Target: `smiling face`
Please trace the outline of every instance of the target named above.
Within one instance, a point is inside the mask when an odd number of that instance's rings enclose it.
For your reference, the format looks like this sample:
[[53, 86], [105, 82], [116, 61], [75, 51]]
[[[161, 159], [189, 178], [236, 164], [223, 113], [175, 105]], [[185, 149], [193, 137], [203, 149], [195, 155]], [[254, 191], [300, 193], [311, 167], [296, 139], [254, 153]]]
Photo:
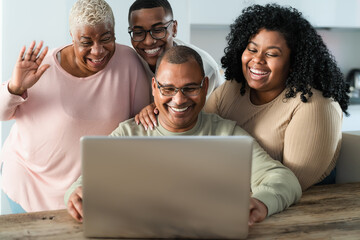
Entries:
[[[208, 78], [206, 77], [200, 92], [199, 95], [195, 96], [187, 97], [179, 90], [174, 97], [163, 96], [158, 88], [154, 78], [153, 77], [152, 88], [155, 104], [159, 111], [159, 120], [162, 126], [169, 131], [174, 132], [183, 132], [189, 130], [195, 126], [198, 116], [205, 103], [208, 84]], [[179, 88], [184, 87], [195, 87], [200, 85], [203, 78], [200, 68], [197, 62], [193, 58], [184, 63], [180, 64], [172, 64], [163, 59], [157, 71], [156, 78], [161, 86], [175, 87]]]
[[[145, 39], [140, 42], [136, 42], [131, 39], [131, 42], [134, 48], [137, 52], [149, 65], [152, 70], [155, 71], [156, 64], [158, 57], [162, 54], [167, 50], [173, 46], [173, 39], [176, 34], [177, 30], [177, 22], [173, 21], [167, 29], [167, 33], [163, 39], [156, 40], [151, 37], [150, 33], [147, 33]], [[155, 7], [157, 8], [144, 9], [136, 10], [131, 13], [129, 23], [130, 24], [129, 28], [133, 30], [140, 30], [138, 29], [148, 30], [153, 29], [157, 27], [162, 27], [167, 26], [167, 24], [172, 18], [171, 14], [166, 14], [164, 9], [161, 7]]]
[[242, 57], [242, 68], [244, 76], [258, 103], [262, 104], [270, 101], [277, 97], [285, 88], [285, 83], [289, 74], [290, 64], [290, 50], [288, 47], [285, 39], [281, 33], [276, 31], [270, 31], [263, 29], [249, 41], [248, 45], [244, 51]]
[[77, 75], [83, 77], [90, 76], [105, 68], [108, 63], [113, 55], [115, 51], [115, 42], [114, 29], [110, 23], [106, 23], [93, 26], [86, 25], [77, 27], [72, 33], [74, 54], [75, 54], [75, 64], [77, 71]]

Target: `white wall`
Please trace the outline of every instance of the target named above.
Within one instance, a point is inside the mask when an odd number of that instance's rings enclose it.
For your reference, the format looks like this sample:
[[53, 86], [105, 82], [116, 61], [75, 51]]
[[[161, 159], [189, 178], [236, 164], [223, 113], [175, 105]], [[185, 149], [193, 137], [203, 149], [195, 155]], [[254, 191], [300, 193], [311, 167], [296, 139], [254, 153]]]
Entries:
[[[360, 18], [359, 14], [360, 2], [359, 0], [348, 0], [344, 1], [340, 0], [223, 0], [214, 2], [210, 5], [208, 0], [190, 0], [191, 20], [190, 20], [192, 24], [204, 24], [227, 25], [233, 22], [234, 18], [238, 16], [243, 8], [253, 4], [263, 4], [276, 2], [281, 5], [287, 5], [296, 8], [303, 13], [303, 14], [315, 27], [335, 27], [356, 28], [360, 26]], [[194, 9], [199, 9], [199, 11], [191, 11]]]
[[210, 53], [215, 60], [220, 66], [220, 60], [222, 56], [223, 58], [224, 53], [224, 49], [227, 45], [226, 36], [230, 33], [230, 29], [229, 25], [212, 25], [192, 24], [190, 31], [190, 42], [196, 46], [201, 46], [202, 49]]
[[343, 124], [342, 131], [351, 131], [360, 130], [360, 104], [353, 104], [355, 105], [350, 105], [348, 111], [350, 113], [350, 117], [346, 117], [344, 116], [343, 120]]
[[360, 29], [338, 28], [334, 28], [332, 29], [319, 29], [318, 32], [334, 56], [339, 65], [340, 69], [346, 76], [349, 71], [354, 68], [360, 68], [360, 49], [359, 45], [360, 39]]

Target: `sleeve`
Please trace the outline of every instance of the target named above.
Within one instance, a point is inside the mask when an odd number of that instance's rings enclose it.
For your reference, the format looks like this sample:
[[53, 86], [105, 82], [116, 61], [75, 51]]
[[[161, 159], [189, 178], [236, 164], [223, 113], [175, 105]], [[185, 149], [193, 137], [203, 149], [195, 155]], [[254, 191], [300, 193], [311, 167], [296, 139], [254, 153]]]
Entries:
[[[207, 99], [209, 98], [213, 91], [219, 87], [224, 81], [224, 79], [221, 74], [219, 69], [218, 69], [217, 65], [213, 66], [209, 65], [207, 66], [205, 61], [204, 64], [206, 76], [209, 78], [209, 84], [207, 94]], [[206, 67], [207, 68], [209, 69], [207, 71]]]
[[221, 98], [223, 95], [224, 90], [225, 86], [225, 83], [215, 89], [206, 101], [203, 111], [207, 113], [214, 113], [220, 115], [220, 104]]
[[13, 119], [16, 112], [17, 107], [23, 103], [26, 102], [27, 97], [21, 96], [15, 95], [10, 93], [8, 89], [8, 81], [3, 83], [0, 86], [0, 121], [4, 121]]
[[123, 127], [123, 123], [120, 123], [118, 127], [108, 136], [113, 137], [125, 136], [124, 134]]
[[[253, 147], [252, 166], [251, 183], [252, 197], [258, 199], [266, 205], [268, 210], [268, 216], [282, 211], [291, 205], [297, 202], [301, 198], [302, 192], [301, 187], [298, 180], [291, 170], [284, 166], [278, 161], [273, 159], [262, 149], [258, 143], [254, 140]], [[247, 132], [239, 127], [236, 127], [236, 135], [248, 135]]]
[[74, 191], [77, 188], [82, 186], [82, 175], [77, 179], [78, 180], [74, 182], [66, 192], [64, 196], [64, 201], [66, 207], [69, 200], [70, 196]]
[[134, 51], [132, 49], [133, 53], [133, 57], [135, 58], [133, 69], [134, 68], [133, 78], [132, 81], [135, 81], [133, 92], [132, 100], [133, 104], [132, 110], [131, 117], [133, 117], [143, 109], [143, 108], [151, 103], [150, 89], [151, 85], [150, 84], [150, 80], [147, 79], [147, 76], [143, 65], [140, 61], [140, 60]]
[[306, 103], [301, 104], [295, 111], [291, 120], [285, 132], [284, 143], [283, 164], [290, 168], [295, 174], [299, 180], [303, 190], [305, 190], [325, 177], [325, 173], [331, 165], [335, 166], [337, 156], [340, 150], [342, 133], [342, 113], [340, 107], [337, 103], [325, 98], [321, 96]]

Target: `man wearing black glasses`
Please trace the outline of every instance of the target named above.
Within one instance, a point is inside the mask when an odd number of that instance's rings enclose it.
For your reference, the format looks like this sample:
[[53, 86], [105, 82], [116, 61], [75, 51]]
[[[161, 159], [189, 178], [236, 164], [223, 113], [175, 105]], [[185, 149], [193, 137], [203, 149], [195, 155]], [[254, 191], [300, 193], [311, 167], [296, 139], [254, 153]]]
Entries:
[[[208, 84], [208, 79], [205, 75], [201, 58], [197, 52], [187, 46], [176, 46], [167, 51], [159, 60], [155, 75], [152, 79], [152, 88], [155, 104], [159, 111], [158, 118], [159, 126], [151, 131], [146, 131], [143, 127], [136, 124], [133, 119], [124, 121], [112, 132], [111, 136], [184, 136], [188, 135], [203, 136], [216, 136], [249, 135], [233, 121], [223, 119], [215, 114], [208, 114], [201, 111], [205, 103]], [[278, 161], [272, 159], [255, 141], [253, 147], [252, 174], [251, 180], [252, 196], [250, 204], [249, 226], [262, 221], [268, 216], [283, 210], [300, 199], [302, 192], [300, 185], [295, 175]], [[66, 193], [65, 200], [69, 213], [78, 221], [82, 221], [82, 192], [81, 188], [82, 178], [80, 177]]]
[[206, 52], [192, 45], [183, 42], [175, 38], [177, 33], [177, 21], [173, 19], [173, 12], [171, 6], [167, 0], [136, 0], [130, 7], [128, 16], [129, 26], [128, 31], [130, 35], [132, 44], [134, 48], [144, 61], [144, 65], [147, 71], [149, 80], [154, 76], [157, 60], [165, 51], [176, 45], [185, 45], [190, 47], [197, 51], [202, 58], [206, 75], [209, 77], [208, 96], [212, 91], [224, 81], [220, 73], [219, 68], [215, 60]]

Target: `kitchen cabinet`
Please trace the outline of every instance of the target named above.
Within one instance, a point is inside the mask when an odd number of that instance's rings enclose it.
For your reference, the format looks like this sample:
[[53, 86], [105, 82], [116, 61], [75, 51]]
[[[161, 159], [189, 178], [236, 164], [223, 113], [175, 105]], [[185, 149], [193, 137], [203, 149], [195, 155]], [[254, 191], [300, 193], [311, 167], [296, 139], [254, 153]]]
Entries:
[[296, 8], [303, 13], [303, 14], [315, 27], [324, 28], [360, 28], [360, 18], [359, 14], [360, 10], [360, 0], [349, 0], [345, 1], [337, 0], [309, 0], [297, 1], [293, 0], [289, 1], [284, 0], [280, 2], [289, 2], [290, 5]]
[[303, 1], [295, 0], [240, 0], [222, 0], [215, 4], [209, 4], [209, 0], [188, 0], [189, 9], [190, 10], [190, 24], [199, 25], [229, 25], [234, 21], [236, 17], [240, 15], [243, 8], [253, 4], [259, 4], [263, 5], [270, 2], [275, 2], [281, 5], [288, 5], [297, 9], [303, 13], [304, 17], [310, 21], [315, 27], [322, 28], [360, 28], [360, 0], [301, 0]]

